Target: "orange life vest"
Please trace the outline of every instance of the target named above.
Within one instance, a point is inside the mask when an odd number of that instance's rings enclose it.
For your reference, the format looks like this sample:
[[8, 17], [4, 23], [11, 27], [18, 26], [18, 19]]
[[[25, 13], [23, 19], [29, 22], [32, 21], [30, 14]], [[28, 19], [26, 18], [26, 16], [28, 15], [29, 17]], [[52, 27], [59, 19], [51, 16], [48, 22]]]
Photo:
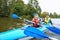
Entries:
[[39, 19], [32, 18], [34, 19], [31, 21], [35, 23], [34, 24], [33, 23], [34, 27], [38, 27], [37, 26], [39, 22]]

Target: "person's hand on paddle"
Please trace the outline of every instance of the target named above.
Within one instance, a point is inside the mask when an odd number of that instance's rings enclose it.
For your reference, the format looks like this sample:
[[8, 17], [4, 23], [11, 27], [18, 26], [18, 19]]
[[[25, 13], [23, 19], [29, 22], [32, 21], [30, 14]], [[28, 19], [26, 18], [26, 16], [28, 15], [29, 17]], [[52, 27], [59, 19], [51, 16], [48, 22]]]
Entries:
[[19, 19], [22, 19], [20, 16]]

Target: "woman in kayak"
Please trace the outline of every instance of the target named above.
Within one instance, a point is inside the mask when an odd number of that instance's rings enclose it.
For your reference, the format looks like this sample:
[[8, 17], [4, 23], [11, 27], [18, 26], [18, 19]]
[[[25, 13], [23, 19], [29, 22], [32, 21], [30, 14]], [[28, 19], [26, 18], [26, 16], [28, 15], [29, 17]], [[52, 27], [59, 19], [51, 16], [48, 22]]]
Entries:
[[35, 14], [34, 18], [32, 20], [34, 28], [35, 27], [39, 27], [40, 26], [39, 21], [40, 23], [40, 19], [38, 15], [39, 14]]
[[44, 20], [45, 24], [51, 23], [52, 24], [53, 24], [51, 20], [51, 19], [48, 14], [47, 14]]

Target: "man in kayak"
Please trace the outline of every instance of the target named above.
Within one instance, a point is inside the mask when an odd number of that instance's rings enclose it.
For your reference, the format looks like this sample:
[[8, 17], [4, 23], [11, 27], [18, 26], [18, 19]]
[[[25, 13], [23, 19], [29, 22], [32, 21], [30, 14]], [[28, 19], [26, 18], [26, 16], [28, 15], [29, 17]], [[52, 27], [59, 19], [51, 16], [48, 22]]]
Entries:
[[51, 20], [51, 19], [48, 14], [47, 14], [44, 20], [45, 24], [51, 23], [52, 24], [53, 24]]
[[38, 15], [39, 14], [35, 14], [34, 18], [32, 20], [34, 28], [35, 27], [39, 27], [41, 25], [39, 23], [41, 20]]

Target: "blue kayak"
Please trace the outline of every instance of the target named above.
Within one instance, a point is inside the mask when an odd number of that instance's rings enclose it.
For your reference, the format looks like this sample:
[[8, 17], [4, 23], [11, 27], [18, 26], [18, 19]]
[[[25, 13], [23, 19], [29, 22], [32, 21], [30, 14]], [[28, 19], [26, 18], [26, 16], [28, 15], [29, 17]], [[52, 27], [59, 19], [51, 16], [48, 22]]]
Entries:
[[[0, 40], [12, 40], [22, 38], [26, 37], [28, 36], [24, 34], [24, 30], [23, 30], [19, 28], [18, 29], [12, 30], [6, 32], [0, 33]], [[36, 28], [39, 30], [43, 32], [44, 31], [48, 28], [45, 28], [50, 26], [48, 25], [42, 25], [42, 27]], [[25, 27], [28, 27], [26, 24]], [[42, 35], [43, 35], [43, 34], [42, 33]], [[44, 37], [43, 36], [43, 38], [44, 38]]]
[[0, 33], [0, 40], [12, 40], [22, 38], [28, 36], [24, 34], [24, 30], [18, 29], [14, 29], [16, 30], [11, 30], [6, 32]]
[[[0, 33], [0, 40], [13, 40], [21, 38], [28, 37], [25, 33], [24, 35], [24, 30], [19, 28], [17, 29], [11, 30], [4, 32]], [[41, 25], [43, 26], [36, 29], [40, 30], [40, 33], [41, 33], [48, 29], [53, 32], [59, 34], [60, 34], [60, 30], [56, 29], [58, 28], [52, 27], [49, 25]], [[40, 38], [45, 38], [44, 37], [44, 35], [46, 34], [42, 34]], [[24, 28], [25, 26], [25, 28], [29, 26], [25, 25]], [[40, 35], [41, 34], [39, 34], [39, 35]], [[43, 37], [42, 37], [42, 36], [43, 36]]]

